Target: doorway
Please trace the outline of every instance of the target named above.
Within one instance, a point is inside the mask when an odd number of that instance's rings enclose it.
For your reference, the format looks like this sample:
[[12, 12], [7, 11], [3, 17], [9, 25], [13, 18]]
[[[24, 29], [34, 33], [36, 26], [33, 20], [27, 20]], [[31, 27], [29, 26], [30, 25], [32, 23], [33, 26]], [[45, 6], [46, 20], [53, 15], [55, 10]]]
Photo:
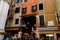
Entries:
[[21, 27], [25, 26], [26, 27], [22, 28], [24, 31], [25, 32], [31, 33], [33, 27], [34, 31], [36, 28], [36, 16], [28, 16], [26, 17], [22, 17], [21, 20], [21, 25], [24, 25]]

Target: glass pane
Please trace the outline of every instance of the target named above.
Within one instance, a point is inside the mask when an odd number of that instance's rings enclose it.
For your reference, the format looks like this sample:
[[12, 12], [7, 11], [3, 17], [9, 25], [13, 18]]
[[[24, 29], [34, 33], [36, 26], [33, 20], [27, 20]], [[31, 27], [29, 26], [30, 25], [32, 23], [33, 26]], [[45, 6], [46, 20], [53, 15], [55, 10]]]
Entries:
[[15, 13], [19, 13], [20, 11], [20, 7], [19, 7], [15, 9]]
[[18, 24], [19, 20], [20, 19], [16, 19], [15, 22], [15, 24]]
[[43, 3], [42, 3], [40, 4], [39, 5], [39, 10], [43, 10]]
[[46, 34], [46, 40], [54, 40], [54, 38], [53, 34]]
[[54, 38], [53, 34], [40, 34], [40, 40], [54, 40]]
[[39, 16], [40, 20], [40, 24], [41, 28], [43, 26], [45, 26], [44, 23], [44, 15], [41, 15]]
[[37, 5], [33, 6], [32, 7], [32, 12], [38, 11], [37, 10]]
[[27, 12], [27, 8], [22, 8], [22, 14], [26, 13]]

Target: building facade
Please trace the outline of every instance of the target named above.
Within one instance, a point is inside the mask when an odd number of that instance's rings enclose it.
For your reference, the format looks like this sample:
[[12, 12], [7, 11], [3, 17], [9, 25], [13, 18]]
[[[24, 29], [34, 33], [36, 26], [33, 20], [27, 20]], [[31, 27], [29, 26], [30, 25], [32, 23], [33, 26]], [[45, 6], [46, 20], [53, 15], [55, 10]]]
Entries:
[[[20, 26], [20, 6], [21, 5], [17, 6], [16, 0], [10, 0], [9, 2], [10, 6], [7, 19], [6, 24], [5, 30], [6, 29], [5, 31], [9, 33], [10, 31], [12, 33], [13, 31], [13, 34], [16, 33], [14, 34], [18, 33]], [[17, 13], [14, 12], [18, 11]], [[19, 8], [16, 8], [17, 7]], [[17, 11], [15, 11], [15, 10], [16, 10]]]
[[[56, 40], [60, 37], [57, 35], [60, 35], [60, 32], [58, 31], [60, 31], [58, 27], [57, 28], [58, 21], [57, 23], [56, 13], [57, 15], [56, 10], [56, 1], [54, 0], [39, 0], [39, 3], [38, 4], [40, 5], [42, 9], [39, 10], [39, 16], [40, 20], [39, 18], [40, 22], [39, 20], [40, 24], [39, 22], [40, 28], [38, 28], [39, 35], [40, 37], [39, 36], [40, 40], [46, 40], [44, 39], [49, 40]], [[42, 27], [42, 25], [43, 25], [43, 26]]]
[[[60, 32], [58, 31], [60, 31], [57, 26], [58, 22], [57, 23], [56, 12], [56, 1], [54, 0], [12, 0], [11, 2], [10, 11], [9, 9], [9, 14], [7, 15], [9, 15], [7, 19], [6, 32], [9, 32], [18, 33], [20, 29], [21, 25], [26, 24], [29, 29], [29, 26], [32, 26], [34, 29], [36, 26], [36, 31], [39, 33], [37, 33], [40, 40], [46, 40], [44, 39], [48, 40], [46, 39], [51, 40], [57, 40], [58, 37], [59, 39]], [[31, 30], [31, 29], [30, 28], [30, 30]]]
[[[37, 27], [38, 24], [36, 23], [38, 23], [37, 20], [36, 16], [38, 13], [38, 8], [37, 7], [38, 1], [34, 0], [35, 1], [31, 0], [12, 0], [10, 4], [10, 10], [9, 10], [7, 19], [6, 28], [5, 27], [6, 31], [6, 32], [10, 32], [13, 33], [11, 32], [17, 33], [18, 33], [18, 32], [20, 29], [21, 25], [25, 24], [24, 23], [28, 26], [31, 25], [29, 26], [33, 26]], [[32, 21], [33, 21], [33, 22], [32, 23]], [[31, 29], [32, 29], [32, 28], [31, 27]]]

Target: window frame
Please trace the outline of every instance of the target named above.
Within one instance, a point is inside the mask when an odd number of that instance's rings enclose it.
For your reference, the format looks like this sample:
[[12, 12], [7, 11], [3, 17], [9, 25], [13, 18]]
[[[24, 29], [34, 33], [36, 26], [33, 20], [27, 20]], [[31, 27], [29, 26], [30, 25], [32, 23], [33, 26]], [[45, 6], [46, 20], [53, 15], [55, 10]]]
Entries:
[[[37, 10], [37, 5], [33, 5], [31, 8], [32, 13], [33, 12], [36, 12]], [[32, 8], [35, 7], [35, 9]]]
[[26, 14], [27, 13], [27, 8], [28, 7], [23, 7], [22, 10], [24, 9], [26, 10], [25, 12], [22, 11], [22, 14]]
[[43, 15], [44, 15], [44, 23], [45, 25], [43, 26], [46, 26], [46, 23], [45, 14], [40, 14], [39, 17], [39, 27], [41, 27], [40, 24], [40, 16]]
[[45, 3], [41, 2], [39, 3], [38, 4], [38, 11], [39, 9], [39, 4], [43, 4], [43, 9], [41, 10], [44, 10], [44, 4]]
[[[15, 19], [15, 24], [19, 24], [19, 20], [20, 19]], [[18, 20], [18, 22], [16, 21]]]
[[[16, 7], [15, 9], [15, 14], [18, 13], [20, 13], [20, 12], [20, 7]], [[19, 10], [17, 13], [16, 11], [17, 10]], [[19, 8], [19, 9], [18, 9], [18, 8]]]
[[[54, 34], [51, 33], [45, 33], [43, 34], [41, 33], [39, 35], [40, 38], [39, 38], [39, 40], [44, 37], [49, 37], [49, 36], [46, 36], [47, 34], [52, 34], [53, 36], [50, 37], [53, 37], [54, 40]], [[45, 36], [43, 36], [44, 34]], [[43, 36], [43, 37], [42, 37]]]

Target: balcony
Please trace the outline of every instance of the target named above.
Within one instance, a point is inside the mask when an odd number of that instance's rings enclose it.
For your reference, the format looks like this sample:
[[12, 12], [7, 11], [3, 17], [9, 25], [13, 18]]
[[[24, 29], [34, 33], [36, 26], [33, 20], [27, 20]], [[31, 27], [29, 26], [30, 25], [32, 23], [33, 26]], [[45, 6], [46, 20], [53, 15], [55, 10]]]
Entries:
[[44, 28], [41, 27], [39, 28], [38, 28], [35, 30], [42, 31], [52, 31], [57, 30], [55, 31], [59, 30], [58, 27], [42, 27]]
[[6, 26], [5, 31], [19, 31], [21, 29], [18, 27], [7, 27]]

